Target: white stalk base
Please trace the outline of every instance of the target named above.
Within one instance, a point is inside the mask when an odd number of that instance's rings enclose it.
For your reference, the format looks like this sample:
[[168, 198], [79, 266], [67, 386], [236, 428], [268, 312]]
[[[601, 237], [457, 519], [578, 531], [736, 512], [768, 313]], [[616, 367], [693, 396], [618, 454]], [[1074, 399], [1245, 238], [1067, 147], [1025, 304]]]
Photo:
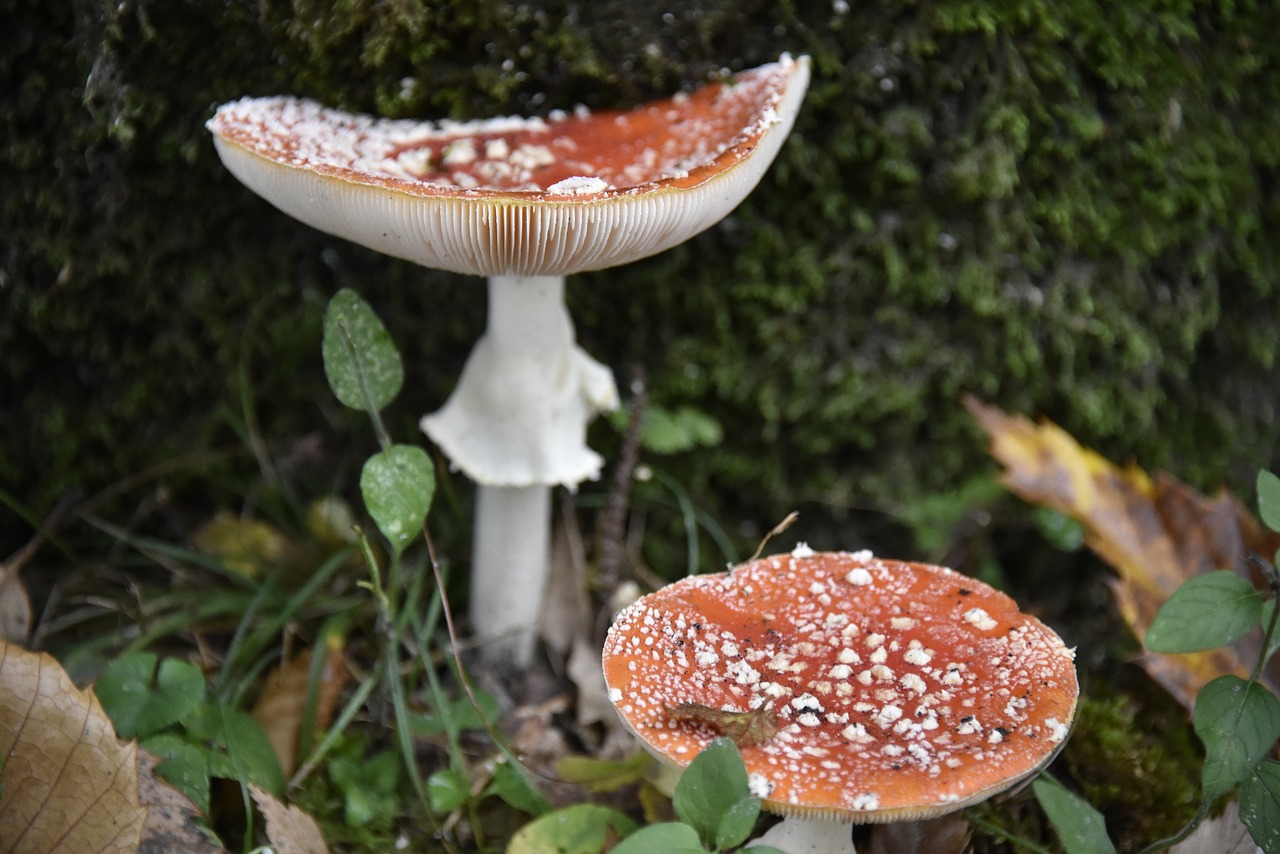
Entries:
[[483, 658], [491, 662], [506, 661], [518, 666], [531, 662], [536, 641], [537, 628], [543, 604], [550, 547], [551, 488], [546, 486], [518, 487], [481, 486], [477, 490], [471, 592], [470, 619], [476, 642], [481, 646]]
[[856, 849], [852, 841], [852, 828], [850, 823], [826, 819], [808, 819], [789, 816], [750, 844], [771, 846], [789, 854], [855, 854]]

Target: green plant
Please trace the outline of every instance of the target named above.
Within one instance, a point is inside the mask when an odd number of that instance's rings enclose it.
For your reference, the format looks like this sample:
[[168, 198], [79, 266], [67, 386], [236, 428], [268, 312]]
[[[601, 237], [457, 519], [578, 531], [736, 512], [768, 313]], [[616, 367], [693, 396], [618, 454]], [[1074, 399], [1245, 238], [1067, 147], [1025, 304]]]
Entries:
[[[1205, 685], [1196, 698], [1193, 714], [1194, 730], [1204, 744], [1206, 756], [1201, 779], [1202, 799], [1198, 814], [1178, 836], [1149, 847], [1150, 852], [1185, 837], [1206, 817], [1213, 803], [1238, 787], [1238, 815], [1258, 845], [1268, 852], [1280, 851], [1280, 763], [1268, 758], [1280, 736], [1280, 699], [1258, 680], [1265, 665], [1280, 646], [1276, 636], [1280, 582], [1274, 563], [1257, 556], [1254, 561], [1265, 573], [1270, 588], [1262, 592], [1231, 570], [1221, 570], [1187, 580], [1172, 594], [1159, 611], [1144, 641], [1149, 650], [1162, 653], [1193, 653], [1230, 645], [1261, 624], [1264, 644], [1248, 679], [1224, 674]], [[1263, 470], [1257, 478], [1258, 507], [1262, 522], [1273, 531], [1280, 532], [1280, 477]]]
[[[381, 675], [387, 685], [400, 756], [419, 799], [428, 813], [450, 813], [465, 807], [472, 809], [480, 798], [493, 794], [514, 808], [537, 815], [550, 809], [545, 799], [529, 781], [523, 769], [490, 723], [497, 712], [492, 700], [474, 692], [456, 660], [458, 679], [466, 694], [465, 702], [447, 699], [437, 674], [430, 665], [421, 669], [436, 711], [428, 718], [410, 712], [406, 696], [413, 677], [402, 677], [401, 647], [415, 643], [422, 663], [432, 661], [429, 641], [442, 614], [452, 635], [452, 622], [443, 594], [444, 580], [425, 526], [436, 488], [431, 458], [420, 447], [393, 443], [379, 413], [398, 395], [403, 379], [401, 359], [385, 328], [371, 308], [354, 292], [345, 288], [333, 296], [325, 315], [323, 351], [326, 374], [335, 395], [344, 405], [367, 412], [381, 448], [363, 464], [359, 485], [366, 508], [391, 549], [384, 580], [383, 566], [363, 532], [357, 534], [371, 577], [361, 585], [372, 593], [377, 609], [383, 656]], [[459, 744], [458, 731], [473, 725], [483, 726], [494, 739], [502, 756], [493, 764], [490, 779], [477, 797], [472, 794], [471, 776]], [[423, 614], [418, 611], [423, 573], [414, 573], [418, 585], [403, 590], [404, 550], [420, 536], [426, 538], [437, 591]], [[446, 735], [450, 763], [423, 779], [418, 768], [412, 736], [425, 729]]]
[[609, 835], [626, 837], [610, 850], [614, 854], [648, 854], [659, 851], [689, 854], [738, 850], [755, 854], [783, 854], [769, 845], [741, 848], [753, 831], [760, 813], [760, 802], [749, 790], [747, 771], [737, 748], [729, 738], [718, 738], [707, 745], [682, 773], [673, 793], [672, 803], [679, 821], [654, 824], [635, 830], [632, 820], [618, 812], [585, 803], [553, 812], [529, 824], [512, 841], [510, 854], [529, 854], [550, 850], [576, 854], [599, 851], [603, 842]]
[[95, 692], [121, 738], [138, 738], [142, 747], [162, 758], [156, 770], [184, 793], [207, 815], [210, 804], [210, 777], [216, 777], [251, 783], [279, 796], [284, 790], [283, 775], [274, 752], [261, 726], [251, 716], [215, 699], [206, 700], [206, 680], [197, 668], [175, 659], [159, 659], [152, 653], [128, 653], [114, 660], [95, 685]]

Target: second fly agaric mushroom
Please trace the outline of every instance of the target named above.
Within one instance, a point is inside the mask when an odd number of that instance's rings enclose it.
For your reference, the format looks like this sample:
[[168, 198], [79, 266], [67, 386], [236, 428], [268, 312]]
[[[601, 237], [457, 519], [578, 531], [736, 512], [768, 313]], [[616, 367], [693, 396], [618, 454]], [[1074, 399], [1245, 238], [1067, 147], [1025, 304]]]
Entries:
[[872, 557], [871, 553], [817, 553], [800, 546], [793, 553], [755, 560], [725, 573], [687, 577], [639, 600], [618, 616], [606, 640], [602, 663], [611, 698], [626, 724], [661, 761], [683, 768], [714, 738], [726, 734], [738, 741], [753, 790], [768, 810], [791, 817], [761, 841], [798, 851], [852, 851], [849, 824], [924, 819], [957, 810], [992, 796], [1034, 773], [1051, 759], [1067, 736], [1079, 694], [1073, 654], [1055, 633], [995, 589], [946, 568]]
[[622, 113], [554, 113], [546, 119], [499, 119], [464, 123], [396, 121], [347, 114], [294, 98], [248, 98], [222, 106], [209, 123], [221, 160], [236, 177], [286, 213], [321, 230], [432, 268], [489, 277], [488, 327], [469, 358], [455, 392], [440, 411], [423, 419], [422, 427], [456, 466], [478, 483], [471, 623], [507, 640], [493, 649], [519, 663], [530, 659], [546, 579], [550, 522], [549, 487], [597, 478], [603, 461], [584, 443], [587, 424], [597, 412], [617, 406], [612, 373], [577, 347], [564, 301], [564, 275], [616, 266], [666, 250], [715, 224], [742, 201], [763, 175], [789, 133], [808, 83], [808, 60], [785, 58], [680, 96]]

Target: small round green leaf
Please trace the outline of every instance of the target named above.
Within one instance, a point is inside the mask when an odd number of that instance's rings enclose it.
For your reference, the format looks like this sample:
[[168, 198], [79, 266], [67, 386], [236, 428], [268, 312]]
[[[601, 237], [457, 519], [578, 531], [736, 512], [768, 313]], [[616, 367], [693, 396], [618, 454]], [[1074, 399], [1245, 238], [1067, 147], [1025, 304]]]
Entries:
[[1261, 597], [1249, 582], [1229, 570], [1221, 570], [1192, 578], [1181, 585], [1160, 608], [1146, 636], [1145, 642], [1148, 649], [1163, 653], [1188, 653], [1221, 647], [1232, 643], [1258, 624], [1262, 609]]
[[683, 773], [674, 793], [673, 804], [680, 819], [695, 829], [706, 847], [714, 849], [733, 847], [744, 841], [754, 825], [759, 809], [759, 802], [750, 795], [746, 770], [737, 748], [729, 738], [718, 738], [705, 747]]
[[112, 722], [118, 736], [125, 739], [145, 738], [180, 720], [200, 703], [205, 689], [204, 677], [198, 668], [176, 659], [158, 660], [156, 655], [149, 653], [133, 653], [118, 658], [110, 665], [95, 685], [95, 692]]
[[332, 391], [343, 404], [351, 408], [371, 412], [378, 412], [394, 399], [403, 384], [403, 368], [399, 354], [385, 327], [369, 305], [351, 289], [341, 289], [330, 301], [325, 316], [322, 349], [325, 371]]
[[1257, 486], [1259, 513], [1262, 520], [1271, 530], [1280, 532], [1280, 477], [1266, 470], [1260, 470], [1257, 480]]
[[1206, 757], [1202, 775], [1203, 795], [1211, 800], [1228, 792], [1251, 773], [1280, 737], [1280, 701], [1266, 688], [1256, 683], [1249, 683], [1232, 674], [1217, 678], [1204, 687], [1197, 697], [1193, 715], [1193, 727], [1205, 745]]
[[502, 762], [495, 766], [492, 780], [484, 791], [484, 795], [496, 795], [509, 805], [519, 810], [535, 815], [541, 815], [550, 811], [551, 805], [531, 782], [522, 768], [514, 763]]
[[624, 839], [611, 850], [611, 854], [658, 854], [687, 854], [691, 852], [706, 853], [699, 840], [698, 833], [689, 825], [677, 822], [651, 825], [637, 831]]
[[1255, 843], [1269, 854], [1280, 851], [1280, 763], [1273, 760], [1264, 760], [1242, 784], [1239, 796], [1239, 818], [1249, 831]]
[[362, 469], [360, 487], [367, 509], [382, 533], [397, 553], [403, 550], [420, 531], [430, 508], [435, 486], [434, 472], [430, 458], [422, 448], [408, 445], [395, 445], [369, 458]]
[[760, 801], [748, 793], [744, 793], [742, 798], [733, 804], [721, 817], [715, 836], [715, 848], [721, 850], [733, 849], [747, 840], [753, 830], [760, 813]]
[[440, 813], [449, 813], [466, 803], [470, 796], [470, 782], [466, 776], [450, 768], [444, 768], [434, 771], [428, 778], [426, 784], [428, 796], [433, 810]]
[[582, 803], [551, 812], [522, 827], [511, 839], [506, 850], [508, 854], [596, 854], [607, 849], [607, 843], [626, 836], [635, 831], [635, 823], [627, 816], [615, 810], [590, 803]]
[[1032, 784], [1034, 794], [1058, 835], [1067, 854], [1114, 854], [1115, 848], [1106, 831], [1104, 819], [1100, 812], [1085, 800], [1056, 782], [1045, 777], [1039, 777]]

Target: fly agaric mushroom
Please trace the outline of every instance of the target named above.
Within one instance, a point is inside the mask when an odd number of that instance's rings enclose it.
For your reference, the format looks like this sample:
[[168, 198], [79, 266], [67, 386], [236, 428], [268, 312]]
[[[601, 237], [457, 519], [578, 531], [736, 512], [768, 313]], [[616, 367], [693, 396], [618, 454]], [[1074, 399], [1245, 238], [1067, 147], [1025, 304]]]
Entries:
[[713, 739], [724, 734], [738, 741], [751, 784], [765, 809], [790, 817], [761, 841], [795, 851], [852, 851], [849, 824], [924, 819], [957, 810], [992, 796], [1034, 773], [1051, 759], [1067, 735], [1079, 694], [1073, 654], [1055, 633], [992, 587], [943, 567], [876, 558], [869, 553], [815, 553], [802, 546], [790, 554], [759, 559], [725, 573], [687, 577], [641, 599], [619, 614], [604, 645], [603, 668], [611, 699], [630, 730], [663, 762], [683, 768]]
[[520, 663], [530, 659], [549, 559], [550, 487], [597, 478], [603, 460], [584, 443], [587, 424], [596, 413], [617, 406], [617, 392], [611, 372], [577, 347], [564, 301], [564, 275], [621, 265], [666, 250], [715, 224], [740, 203], [761, 179], [789, 132], [808, 85], [808, 60], [783, 59], [686, 94], [621, 113], [554, 113], [546, 119], [499, 119], [464, 123], [396, 121], [347, 114], [294, 98], [246, 99], [221, 106], [209, 124], [222, 162], [242, 182], [286, 213], [316, 228], [428, 267], [489, 278], [488, 327], [466, 363], [458, 386], [440, 411], [423, 419], [422, 427], [456, 466], [478, 483], [471, 622], [506, 640], [492, 651]]

